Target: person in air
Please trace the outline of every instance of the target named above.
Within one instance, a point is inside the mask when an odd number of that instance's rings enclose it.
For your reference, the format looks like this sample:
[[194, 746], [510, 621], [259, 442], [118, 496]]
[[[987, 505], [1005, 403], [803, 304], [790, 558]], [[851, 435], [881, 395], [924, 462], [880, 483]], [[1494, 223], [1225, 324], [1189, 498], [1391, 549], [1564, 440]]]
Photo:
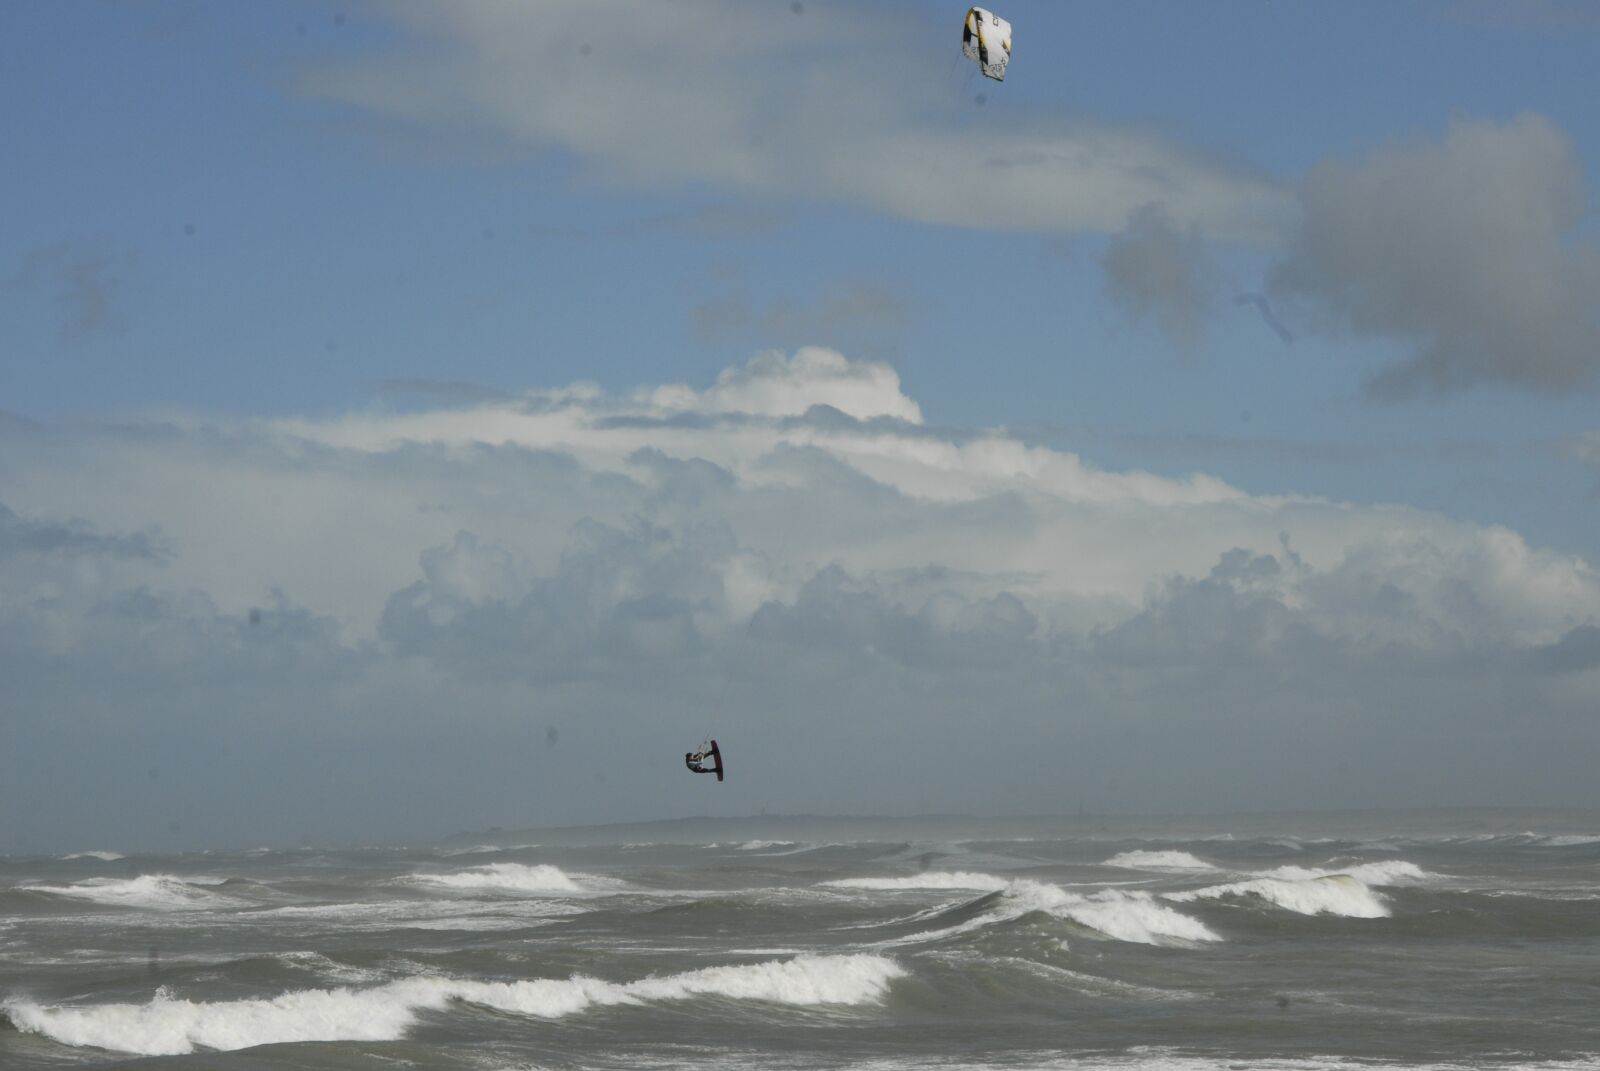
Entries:
[[[714, 773], [720, 783], [724, 775], [720, 750], [716, 741], [712, 738], [701, 750], [686, 753], [685, 759], [687, 768], [694, 773]], [[711, 766], [704, 765], [709, 758]]]

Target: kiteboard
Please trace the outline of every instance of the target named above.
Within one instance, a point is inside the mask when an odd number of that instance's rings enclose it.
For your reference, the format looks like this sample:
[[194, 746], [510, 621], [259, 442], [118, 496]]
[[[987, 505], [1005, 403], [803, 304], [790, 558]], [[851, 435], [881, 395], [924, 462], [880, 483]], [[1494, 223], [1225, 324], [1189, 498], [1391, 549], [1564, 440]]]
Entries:
[[[722, 782], [724, 778], [724, 769], [719, 747], [716, 740], [711, 739], [701, 751], [686, 753], [686, 765], [689, 770], [698, 773], [714, 773], [718, 782]], [[710, 767], [704, 764], [710, 759]]]

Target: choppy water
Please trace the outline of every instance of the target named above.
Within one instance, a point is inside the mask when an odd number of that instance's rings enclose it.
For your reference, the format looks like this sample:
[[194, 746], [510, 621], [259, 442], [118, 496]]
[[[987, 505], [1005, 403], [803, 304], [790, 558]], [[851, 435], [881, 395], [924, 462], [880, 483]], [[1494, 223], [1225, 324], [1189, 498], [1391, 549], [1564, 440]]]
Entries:
[[[427, 848], [229, 852], [121, 857], [114, 852], [0, 860], [0, 1069], [82, 1065], [202, 1068], [1042, 1067], [1166, 1069], [1517, 1066], [1600, 1067], [1600, 829], [1442, 834], [1390, 827], [1378, 835], [1314, 836], [1283, 828], [1206, 834], [1034, 820], [1024, 835], [996, 831], [974, 838], [926, 819], [867, 836], [788, 820], [781, 840], [749, 838], [750, 825], [702, 824], [698, 843], [594, 844], [465, 839]], [[665, 825], [631, 835], [683, 839], [685, 827]]]

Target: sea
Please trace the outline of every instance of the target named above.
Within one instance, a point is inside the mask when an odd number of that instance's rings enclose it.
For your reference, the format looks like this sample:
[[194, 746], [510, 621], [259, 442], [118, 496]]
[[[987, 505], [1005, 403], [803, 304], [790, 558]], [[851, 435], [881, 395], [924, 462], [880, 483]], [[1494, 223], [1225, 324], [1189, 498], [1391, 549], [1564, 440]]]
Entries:
[[1600, 814], [1496, 811], [1168, 818], [889, 819], [767, 816], [462, 834], [422, 844], [215, 850], [153, 856], [104, 846], [59, 855], [0, 858], [0, 1068], [282, 1069], [868, 1068], [1220, 1071], [1382, 1068], [1600, 1068]]

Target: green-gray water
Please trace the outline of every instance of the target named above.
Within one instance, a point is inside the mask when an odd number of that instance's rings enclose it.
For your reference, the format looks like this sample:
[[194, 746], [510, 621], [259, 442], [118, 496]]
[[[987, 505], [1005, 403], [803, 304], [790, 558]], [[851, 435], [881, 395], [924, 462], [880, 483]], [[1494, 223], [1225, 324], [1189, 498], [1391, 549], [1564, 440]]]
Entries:
[[1062, 1067], [1112, 1068], [1600, 1066], [1600, 821], [1521, 827], [1515, 815], [1474, 826], [1400, 817], [1339, 824], [1305, 819], [1168, 822], [774, 819], [456, 838], [435, 846], [117, 856], [116, 852], [0, 860], [0, 1067], [17, 1070], [85, 1065], [172, 1068]]

